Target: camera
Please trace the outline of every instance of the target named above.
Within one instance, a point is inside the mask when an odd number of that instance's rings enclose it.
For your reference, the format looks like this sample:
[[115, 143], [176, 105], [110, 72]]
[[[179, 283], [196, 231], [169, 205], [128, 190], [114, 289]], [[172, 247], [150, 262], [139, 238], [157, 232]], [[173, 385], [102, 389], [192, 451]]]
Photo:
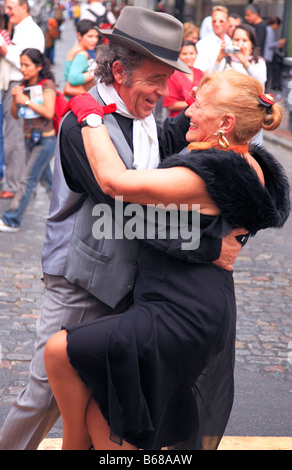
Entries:
[[226, 46], [224, 50], [226, 54], [236, 54], [240, 52], [240, 47], [232, 45], [228, 45], [230, 46]]
[[42, 139], [42, 131], [43, 130], [39, 129], [32, 128], [31, 131], [31, 136], [30, 141], [35, 145], [39, 145], [41, 143]]

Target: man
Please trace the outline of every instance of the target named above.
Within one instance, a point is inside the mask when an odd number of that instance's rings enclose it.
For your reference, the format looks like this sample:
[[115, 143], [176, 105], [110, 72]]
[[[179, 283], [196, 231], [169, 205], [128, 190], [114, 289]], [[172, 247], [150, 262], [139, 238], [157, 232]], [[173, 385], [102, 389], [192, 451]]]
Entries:
[[248, 23], [254, 27], [256, 35], [257, 42], [257, 46], [258, 46], [260, 51], [260, 55], [263, 56], [265, 48], [266, 32], [266, 25], [265, 21], [261, 18], [258, 6], [251, 4], [245, 8], [245, 19]]
[[200, 40], [196, 45], [197, 50], [198, 54], [193, 67], [200, 69], [205, 73], [207, 73], [210, 67], [214, 64], [219, 53], [222, 41], [224, 41], [227, 45], [231, 43], [230, 37], [226, 34], [228, 14], [228, 8], [221, 6], [215, 6], [212, 10], [212, 23], [213, 31], [209, 34]]
[[234, 13], [230, 13], [228, 17], [227, 24], [226, 34], [232, 39], [233, 33], [236, 27], [242, 23], [242, 19], [239, 14]]
[[104, 4], [98, 0], [89, 0], [89, 4], [84, 7], [81, 12], [80, 20], [87, 19], [92, 21], [97, 24], [101, 23], [105, 24], [106, 23], [113, 26], [116, 21], [114, 14], [106, 8]]
[[22, 79], [22, 74], [20, 71], [20, 55], [23, 50], [30, 47], [38, 49], [43, 53], [45, 48], [45, 41], [43, 33], [36, 23], [33, 20], [29, 13], [29, 8], [27, 0], [6, 0], [5, 5], [5, 13], [8, 15], [10, 23], [14, 25], [14, 32], [11, 45], [8, 48], [5, 43], [0, 48], [0, 56], [5, 57], [6, 61], [12, 65], [10, 75], [10, 80], [9, 87], [4, 93], [3, 101], [4, 117], [4, 141], [6, 189], [0, 193], [0, 198], [12, 198], [16, 192], [25, 166], [25, 147], [23, 133], [23, 123], [22, 119], [14, 119], [11, 114], [11, 102], [12, 98], [11, 93], [13, 86], [19, 84]]
[[[104, 234], [111, 229], [113, 201], [102, 192], [95, 181], [86, 156], [81, 135], [81, 127], [73, 113], [69, 113], [63, 120], [56, 152], [53, 189], [42, 261], [46, 288], [43, 299], [42, 310], [37, 326], [37, 340], [35, 356], [31, 365], [30, 384], [17, 399], [4, 425], [0, 442], [0, 449], [35, 449], [57, 420], [59, 412], [47, 380], [43, 359], [44, 348], [48, 339], [64, 325], [74, 324], [109, 314], [122, 312], [131, 301], [131, 294], [137, 271], [137, 263], [141, 246], [137, 239], [130, 240], [123, 237], [100, 237], [93, 228], [99, 209], [103, 209]], [[100, 83], [89, 92], [102, 104], [116, 103], [118, 113], [104, 115], [104, 122], [119, 153], [129, 168], [150, 168], [158, 165], [159, 160], [172, 152], [178, 152], [186, 145], [185, 134], [189, 126], [189, 121], [184, 114], [165, 124], [158, 140], [152, 112], [158, 100], [167, 94], [167, 81], [174, 68], [185, 72], [189, 69], [178, 58], [182, 36], [182, 24], [172, 16], [136, 7], [125, 7], [113, 30], [101, 33], [109, 40], [109, 45], [101, 48], [98, 54], [98, 68], [97, 73]], [[218, 258], [222, 244], [202, 233], [203, 237], [198, 252], [198, 262], [210, 262]], [[231, 263], [233, 263], [240, 245], [233, 239], [232, 244]], [[82, 125], [97, 126], [96, 116], [90, 115]], [[117, 210], [115, 216], [120, 218]]]
[[272, 88], [273, 89], [278, 90], [282, 90], [282, 82], [283, 60], [285, 52], [284, 48], [287, 40], [283, 38], [276, 40], [276, 32], [280, 26], [282, 22], [279, 17], [272, 17], [267, 21], [266, 34], [265, 48], [263, 57], [266, 61], [267, 70], [267, 74], [266, 91], [270, 92]]

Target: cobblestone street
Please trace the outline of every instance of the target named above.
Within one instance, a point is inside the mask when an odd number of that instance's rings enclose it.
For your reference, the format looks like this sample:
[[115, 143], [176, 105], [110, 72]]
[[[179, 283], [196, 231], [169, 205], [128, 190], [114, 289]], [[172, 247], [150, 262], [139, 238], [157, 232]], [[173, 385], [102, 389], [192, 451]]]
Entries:
[[[236, 353], [236, 389], [234, 409], [225, 435], [292, 436], [291, 420], [292, 416], [292, 247], [291, 243], [292, 221], [291, 217], [281, 231], [267, 230], [259, 234], [244, 247], [235, 265], [235, 277], [238, 314]], [[13, 234], [0, 233], [0, 427], [1, 427], [14, 399], [28, 382], [29, 364], [33, 356], [35, 336], [35, 324], [40, 312], [43, 289], [41, 265], [41, 254], [49, 201], [43, 189], [40, 185], [24, 217], [21, 231]], [[292, 139], [291, 146], [278, 139], [274, 139], [265, 140], [265, 145], [280, 161], [284, 166], [292, 184]], [[60, 421], [49, 435], [53, 437], [60, 437], [62, 432]], [[9, 201], [0, 200], [0, 216], [9, 205]]]

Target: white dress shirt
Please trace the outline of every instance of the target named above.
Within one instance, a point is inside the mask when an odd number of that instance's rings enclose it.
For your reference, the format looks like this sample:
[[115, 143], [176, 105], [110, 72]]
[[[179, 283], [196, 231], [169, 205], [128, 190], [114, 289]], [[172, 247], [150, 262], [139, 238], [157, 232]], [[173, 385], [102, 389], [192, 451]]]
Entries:
[[29, 16], [22, 20], [19, 24], [15, 25], [14, 32], [12, 40], [12, 44], [8, 47], [8, 51], [5, 57], [6, 60], [12, 64], [11, 70], [10, 81], [17, 81], [22, 80], [22, 74], [20, 71], [20, 55], [23, 50], [27, 48], [34, 48], [40, 50], [40, 52], [44, 53], [45, 47], [45, 40], [44, 35], [42, 31], [38, 25], [34, 22], [31, 16]]
[[[196, 47], [198, 54], [193, 67], [200, 69], [204, 72], [209, 70], [211, 66], [215, 63], [220, 50], [221, 45], [222, 41], [214, 32], [212, 32], [197, 42]], [[232, 44], [231, 38], [225, 33], [224, 40], [227, 44]]]

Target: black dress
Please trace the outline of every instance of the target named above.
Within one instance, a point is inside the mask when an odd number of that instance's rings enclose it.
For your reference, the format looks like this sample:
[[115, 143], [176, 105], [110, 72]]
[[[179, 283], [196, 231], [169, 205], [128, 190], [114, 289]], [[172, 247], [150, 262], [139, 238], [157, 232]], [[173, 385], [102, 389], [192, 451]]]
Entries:
[[[134, 302], [132, 307], [123, 314], [110, 316], [68, 328], [68, 353], [71, 363], [92, 393], [111, 429], [111, 439], [120, 443], [124, 439], [142, 449], [159, 449], [166, 446], [177, 446], [181, 449], [216, 449], [224, 432], [231, 411], [233, 399], [233, 377], [235, 344], [236, 307], [232, 273], [221, 269], [212, 264], [193, 263], [188, 256], [180, 251], [177, 244], [171, 255], [165, 245], [172, 245], [171, 239], [166, 242], [157, 240], [151, 245], [146, 243], [142, 251], [139, 274], [134, 290]], [[221, 215], [216, 217], [201, 215], [201, 224], [224, 232], [226, 225], [246, 227], [253, 236], [261, 228], [283, 225], [289, 214], [289, 188], [283, 169], [272, 156], [261, 150], [257, 150], [266, 180], [266, 187], [262, 186], [255, 173], [241, 156], [232, 152], [214, 151], [192, 152], [186, 157], [171, 157], [163, 166], [186, 165], [201, 175], [221, 210]], [[238, 197], [226, 187], [231, 183], [236, 185]], [[218, 175], [223, 161], [225, 162], [222, 178]], [[223, 187], [228, 194], [220, 195]], [[216, 168], [211, 178], [211, 166]], [[250, 192], [258, 194], [255, 199]]]

